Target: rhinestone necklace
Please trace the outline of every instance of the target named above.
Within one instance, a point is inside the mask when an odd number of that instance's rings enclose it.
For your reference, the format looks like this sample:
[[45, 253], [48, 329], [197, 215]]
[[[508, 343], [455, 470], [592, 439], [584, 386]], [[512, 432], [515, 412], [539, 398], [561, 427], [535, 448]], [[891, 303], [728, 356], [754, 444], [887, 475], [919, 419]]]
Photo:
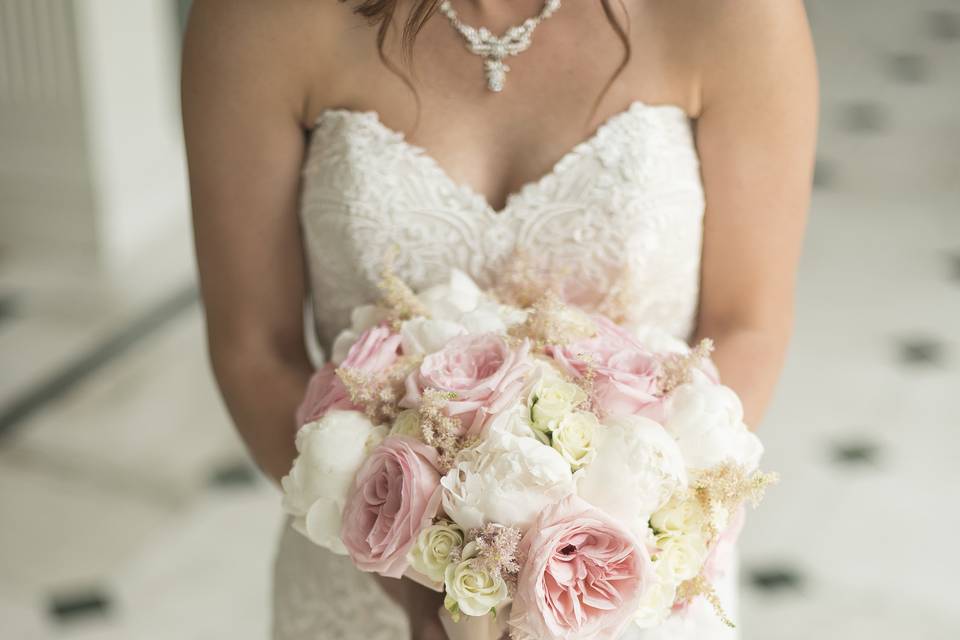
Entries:
[[440, 4], [439, 9], [466, 41], [466, 47], [472, 53], [484, 58], [484, 70], [488, 88], [491, 92], [499, 92], [503, 89], [509, 67], [503, 60], [508, 56], [515, 56], [531, 47], [533, 33], [539, 24], [552, 15], [560, 6], [562, 0], [546, 0], [540, 13], [517, 26], [510, 27], [502, 36], [495, 36], [486, 27], [475, 28], [462, 22], [448, 0]]

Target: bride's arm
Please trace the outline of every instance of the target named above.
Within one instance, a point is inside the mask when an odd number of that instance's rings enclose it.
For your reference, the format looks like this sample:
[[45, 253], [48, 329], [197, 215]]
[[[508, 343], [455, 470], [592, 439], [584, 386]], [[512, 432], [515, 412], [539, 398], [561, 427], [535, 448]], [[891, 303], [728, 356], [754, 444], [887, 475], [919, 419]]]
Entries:
[[303, 339], [302, 314], [305, 288], [304, 261], [296, 212], [304, 136], [300, 121], [302, 101], [295, 87], [293, 66], [283, 62], [292, 56], [264, 23], [272, 12], [253, 9], [258, 3], [195, 2], [185, 38], [182, 88], [183, 114], [193, 206], [196, 247], [212, 367], [230, 414], [258, 465], [275, 480], [288, 472], [294, 453], [294, 413], [311, 370]]
[[814, 54], [802, 0], [762, 2], [732, 1], [699, 4], [714, 6], [709, 36], [702, 40], [701, 113], [697, 127], [697, 141], [707, 201], [704, 239], [698, 337], [712, 337], [716, 343], [715, 359], [724, 382], [737, 391], [744, 401], [747, 424], [756, 427], [769, 401], [782, 365], [792, 327], [795, 278], [809, 202], [817, 123], [818, 92]]

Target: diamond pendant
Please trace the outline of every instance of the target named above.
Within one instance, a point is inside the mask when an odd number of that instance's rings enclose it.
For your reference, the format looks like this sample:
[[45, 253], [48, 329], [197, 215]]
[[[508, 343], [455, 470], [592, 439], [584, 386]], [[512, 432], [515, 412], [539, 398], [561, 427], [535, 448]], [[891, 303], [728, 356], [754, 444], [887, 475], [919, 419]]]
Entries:
[[486, 58], [484, 62], [484, 66], [488, 89], [493, 92], [499, 93], [503, 90], [506, 78], [506, 73], [510, 70], [509, 66], [505, 64], [501, 58]]

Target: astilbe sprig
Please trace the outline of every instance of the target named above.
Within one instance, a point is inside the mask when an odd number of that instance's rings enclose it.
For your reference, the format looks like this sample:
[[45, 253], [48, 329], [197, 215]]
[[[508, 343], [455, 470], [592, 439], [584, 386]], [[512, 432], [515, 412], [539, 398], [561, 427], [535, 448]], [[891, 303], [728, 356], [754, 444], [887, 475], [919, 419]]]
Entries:
[[471, 561], [473, 567], [494, 577], [503, 579], [512, 593], [515, 589], [522, 564], [519, 548], [522, 537], [521, 531], [516, 528], [488, 522], [484, 527], [471, 530], [468, 534], [468, 538], [476, 543], [478, 553]]
[[590, 338], [596, 335], [596, 329], [590, 318], [579, 310], [564, 304], [558, 295], [548, 291], [527, 308], [527, 316], [524, 322], [513, 327], [509, 331], [510, 337], [529, 340], [534, 350], [542, 351], [551, 346], [566, 345], [579, 340]]
[[458, 419], [450, 416], [446, 410], [448, 403], [457, 397], [455, 393], [443, 391], [438, 389], [428, 388], [423, 391], [420, 405], [418, 409], [418, 416], [422, 435], [425, 443], [435, 448], [438, 453], [438, 467], [441, 473], [446, 473], [454, 464], [457, 454], [462, 450], [475, 444], [475, 439], [468, 438], [460, 434], [462, 426]]
[[693, 578], [685, 581], [678, 586], [675, 603], [686, 603], [699, 596], [704, 598], [710, 603], [719, 619], [726, 625], [732, 629], [736, 626], [727, 614], [712, 583], [702, 573]]
[[394, 331], [399, 331], [401, 324], [405, 321], [415, 317], [430, 317], [429, 312], [415, 293], [405, 281], [396, 275], [393, 266], [394, 259], [392, 255], [388, 255], [385, 260], [385, 265], [381, 273], [381, 279], [378, 284], [381, 295], [379, 305], [387, 311], [387, 321]]
[[664, 359], [661, 365], [661, 371], [658, 377], [658, 386], [661, 394], [665, 396], [681, 385], [691, 382], [693, 378], [693, 372], [703, 364], [710, 356], [714, 349], [714, 344], [708, 337], [698, 343], [688, 354], [672, 354]]
[[399, 402], [403, 394], [403, 381], [407, 373], [407, 368], [403, 362], [398, 362], [387, 371], [377, 375], [369, 374], [355, 368], [340, 367], [334, 372], [343, 383], [353, 404], [361, 408], [374, 424], [390, 423], [400, 413]]

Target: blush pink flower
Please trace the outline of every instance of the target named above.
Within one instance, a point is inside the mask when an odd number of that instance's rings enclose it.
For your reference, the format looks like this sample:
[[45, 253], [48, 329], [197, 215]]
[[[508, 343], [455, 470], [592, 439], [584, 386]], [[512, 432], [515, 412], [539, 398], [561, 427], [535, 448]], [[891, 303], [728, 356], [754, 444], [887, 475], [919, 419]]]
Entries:
[[615, 415], [643, 415], [655, 420], [661, 420], [663, 400], [659, 393], [658, 378], [662, 370], [658, 357], [646, 349], [628, 332], [603, 316], [592, 316], [597, 332], [594, 337], [574, 342], [566, 345], [548, 347], [548, 353], [569, 375], [580, 378], [589, 374], [593, 376], [592, 398], [597, 408], [604, 416]]
[[528, 531], [521, 544], [520, 552], [526, 559], [520, 574], [509, 623], [520, 638], [550, 638], [558, 640], [614, 640], [631, 620], [645, 591], [654, 579], [653, 568], [647, 550], [636, 538], [613, 519], [576, 496], [570, 496], [544, 510]]
[[438, 510], [441, 497], [435, 450], [419, 441], [405, 436], [390, 436], [374, 449], [358, 470], [342, 514], [341, 538], [355, 565], [362, 570], [396, 578], [400, 578], [409, 565], [407, 554], [422, 530], [431, 524]]
[[[349, 350], [346, 358], [340, 366], [374, 376], [383, 373], [395, 363], [399, 354], [401, 337], [384, 325], [378, 325], [364, 331]], [[335, 372], [336, 368], [332, 363], [327, 363], [313, 374], [308, 384], [305, 396], [296, 413], [297, 424], [302, 425], [320, 418], [331, 410], [361, 410], [350, 401], [348, 390]]]
[[479, 435], [490, 419], [514, 404], [524, 387], [526, 377], [533, 365], [529, 355], [530, 345], [525, 341], [516, 349], [511, 348], [501, 336], [490, 333], [486, 334], [460, 336], [450, 340], [444, 348], [425, 357], [420, 367], [406, 379], [406, 393], [402, 405], [408, 407], [418, 407], [424, 389], [432, 388], [453, 393], [457, 397], [446, 405], [448, 414], [459, 419], [465, 435]]

